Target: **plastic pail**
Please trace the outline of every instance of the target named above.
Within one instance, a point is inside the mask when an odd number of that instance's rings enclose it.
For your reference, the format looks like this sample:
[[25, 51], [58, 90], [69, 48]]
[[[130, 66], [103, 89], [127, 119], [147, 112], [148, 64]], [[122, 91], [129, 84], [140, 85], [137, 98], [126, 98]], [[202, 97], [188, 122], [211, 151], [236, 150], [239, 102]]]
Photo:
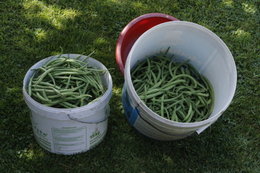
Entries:
[[176, 21], [179, 19], [177, 19], [172, 16], [166, 14], [160, 13], [149, 13], [142, 15], [134, 19], [126, 25], [120, 34], [118, 40], [117, 40], [115, 56], [116, 58], [116, 62], [122, 74], [124, 74], [125, 63], [129, 52], [131, 49], [134, 43], [144, 32], [153, 27], [161, 23], [172, 21]]
[[[123, 95], [123, 104], [127, 118], [130, 124], [143, 134], [149, 137], [159, 140], [174, 140], [183, 138], [190, 135], [195, 132], [200, 133], [217, 120], [230, 104], [235, 92], [236, 87], [237, 75], [235, 63], [232, 55], [230, 51], [223, 41], [215, 34], [213, 32], [202, 26], [194, 23], [182, 21], [176, 21], [174, 22], [169, 22], [157, 25], [140, 36], [133, 46], [129, 54], [126, 62], [124, 74], [125, 80]], [[131, 69], [141, 61], [150, 56], [166, 50], [170, 46], [169, 54], [174, 54], [176, 57], [176, 61], [184, 61], [188, 59], [191, 64], [203, 75], [209, 80], [213, 87], [214, 93], [214, 106], [213, 111], [209, 118], [200, 122], [186, 123], [175, 122], [162, 117], [158, 115], [146, 106], [144, 102], [140, 99], [135, 90], [132, 82], [130, 73]]]
[[[30, 79], [35, 71], [33, 70], [40, 67], [52, 58], [56, 58], [59, 56], [52, 56], [38, 62], [29, 69], [25, 76], [23, 83], [23, 91], [24, 99], [31, 111], [31, 120], [35, 138], [41, 147], [53, 153], [68, 155], [86, 151], [92, 148], [102, 141], [106, 133], [108, 118], [110, 110], [109, 105], [109, 101], [112, 95], [112, 79], [108, 71], [102, 77], [103, 84], [107, 89], [105, 93], [100, 98], [93, 102], [81, 107], [68, 109], [48, 107], [33, 100], [27, 93], [26, 88]], [[88, 58], [87, 60], [90, 66], [96, 67], [100, 69], [107, 69], [104, 65], [92, 58]], [[77, 54], [64, 54], [63, 56], [68, 56], [71, 58], [75, 58], [81, 55]], [[81, 58], [87, 57], [82, 55]]]

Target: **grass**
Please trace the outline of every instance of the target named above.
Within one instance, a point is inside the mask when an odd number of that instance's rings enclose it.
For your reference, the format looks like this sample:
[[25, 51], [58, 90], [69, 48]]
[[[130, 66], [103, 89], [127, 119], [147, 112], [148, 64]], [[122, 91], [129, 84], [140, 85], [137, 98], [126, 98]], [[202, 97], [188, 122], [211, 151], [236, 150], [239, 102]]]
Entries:
[[[259, 144], [260, 138], [260, 93], [259, 82], [260, 68], [259, 45], [260, 29], [259, 1], [230, 0], [202, 1], [189, 0], [185, 1], [169, 0], [160, 1], [156, 0], [91, 0], [74, 1], [68, 0], [6, 0], [0, 2], [0, 130], [0, 173], [41, 172], [121, 172], [123, 173], [200, 172], [206, 173], [217, 172], [225, 173], [230, 172], [253, 173], [260, 172], [259, 162], [260, 158], [260, 148]], [[136, 17], [148, 12], [159, 12], [168, 14], [182, 20], [198, 23], [210, 29], [222, 38], [233, 54], [238, 69], [238, 84], [235, 96], [231, 105], [214, 125], [198, 136], [195, 135], [179, 141], [161, 142], [146, 138], [134, 130], [127, 122], [122, 112], [121, 95], [121, 89], [124, 81], [117, 68], [114, 56], [116, 41], [120, 32], [127, 23]], [[61, 53], [89, 53], [96, 50], [94, 57], [111, 69], [114, 86], [114, 94], [111, 103], [111, 115], [108, 126], [108, 132], [103, 142], [95, 148], [85, 153], [71, 156], [56, 155], [45, 151], [37, 144], [33, 136], [31, 124], [29, 117], [29, 110], [23, 100], [22, 91], [22, 80], [27, 70], [35, 63], [43, 58]]]

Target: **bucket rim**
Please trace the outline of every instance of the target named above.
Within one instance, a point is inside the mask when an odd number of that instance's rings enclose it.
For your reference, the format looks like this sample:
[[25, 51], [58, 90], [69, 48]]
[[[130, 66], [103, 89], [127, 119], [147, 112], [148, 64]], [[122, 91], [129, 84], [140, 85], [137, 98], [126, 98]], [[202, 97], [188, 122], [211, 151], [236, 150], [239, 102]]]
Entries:
[[[172, 22], [168, 22], [160, 24], [148, 30], [139, 37], [134, 44], [128, 55], [128, 56], [125, 67], [125, 71], [124, 76], [126, 84], [126, 88], [130, 96], [130, 93], [134, 98], [136, 102], [137, 106], [142, 106], [147, 112], [150, 115], [155, 119], [168, 125], [172, 125], [178, 127], [194, 127], [213, 123], [228, 107], [230, 105], [233, 98], [236, 90], [237, 80], [237, 74], [236, 65], [233, 57], [232, 54], [227, 46], [222, 39], [221, 39], [214, 33], [205, 27], [195, 23], [186, 21], [176, 21]], [[232, 80], [234, 81], [234, 85], [231, 86], [231, 90], [232, 92], [227, 99], [225, 106], [214, 115], [202, 121], [196, 122], [185, 123], [183, 122], [176, 122], [162, 117], [154, 112], [148, 107], [146, 105], [140, 98], [136, 92], [133, 85], [131, 77], [130, 69], [130, 65], [131, 57], [133, 53], [133, 50], [138, 46], [138, 42], [144, 37], [150, 33], [163, 27], [172, 26], [179, 26], [181, 25], [191, 27], [207, 34], [208, 35], [217, 42], [218, 42], [226, 53], [231, 59], [228, 61], [231, 61], [231, 65], [234, 71], [234, 75]]]
[[[64, 114], [71, 113], [76, 113], [91, 109], [94, 109], [95, 107], [99, 107], [100, 103], [107, 102], [109, 102], [110, 99], [112, 95], [112, 78], [108, 70], [102, 63], [95, 59], [84, 55], [79, 54], [67, 53], [68, 54], [63, 54], [55, 55], [45, 58], [37, 62], [27, 71], [23, 80], [23, 89], [24, 100], [29, 102], [35, 106], [39, 109], [50, 112], [55, 113], [66, 113]], [[62, 56], [66, 56], [70, 58], [74, 58], [79, 56], [84, 57], [82, 58], [88, 57], [87, 61], [90, 61], [101, 66], [101, 69], [107, 70], [106, 74], [108, 79], [108, 84], [107, 88], [105, 92], [100, 98], [93, 102], [83, 106], [75, 108], [56, 108], [47, 106], [40, 103], [35, 100], [30, 96], [29, 95], [26, 90], [27, 85], [26, 82], [28, 80], [27, 77], [32, 69], [33, 69], [41, 63], [46, 62], [49, 60], [57, 58], [57, 57], [61, 55]], [[85, 114], [87, 115], [83, 118], [85, 118], [92, 115]], [[103, 104], [106, 105], [105, 103]]]
[[124, 74], [125, 67], [126, 61], [123, 64], [121, 53], [121, 47], [123, 42], [125, 38], [126, 33], [137, 23], [142, 20], [150, 18], [157, 17], [168, 19], [170, 20], [167, 22], [174, 21], [178, 21], [180, 20], [170, 15], [162, 13], [148, 13], [137, 17], [129, 22], [124, 28], [119, 35], [118, 39], [116, 43], [116, 50], [115, 52], [116, 62], [119, 68], [121, 73]]

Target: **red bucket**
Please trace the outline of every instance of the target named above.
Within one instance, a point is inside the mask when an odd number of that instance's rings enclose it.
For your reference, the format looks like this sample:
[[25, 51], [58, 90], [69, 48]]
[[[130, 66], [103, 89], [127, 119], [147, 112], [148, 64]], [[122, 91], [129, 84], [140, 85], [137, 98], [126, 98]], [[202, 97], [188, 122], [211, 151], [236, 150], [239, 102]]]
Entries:
[[177, 21], [179, 20], [169, 15], [160, 13], [149, 13], [138, 17], [134, 19], [129, 23], [127, 24], [120, 34], [116, 45], [116, 61], [121, 72], [123, 75], [124, 71], [125, 64], [128, 54], [132, 47], [135, 42], [144, 32], [153, 27], [157, 25], [166, 22], [173, 21]]

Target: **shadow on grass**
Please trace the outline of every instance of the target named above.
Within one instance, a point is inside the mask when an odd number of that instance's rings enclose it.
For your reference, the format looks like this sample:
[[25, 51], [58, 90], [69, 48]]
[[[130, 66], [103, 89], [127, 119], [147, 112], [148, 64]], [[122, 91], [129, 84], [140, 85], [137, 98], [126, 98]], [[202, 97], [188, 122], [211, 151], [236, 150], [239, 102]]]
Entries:
[[[0, 75], [1, 79], [0, 84], [1, 95], [0, 105], [1, 111], [0, 136], [1, 142], [0, 147], [1, 151], [0, 156], [0, 172], [11, 170], [36, 172], [42, 170], [57, 172], [87, 171], [114, 172], [168, 172], [175, 170], [181, 172], [198, 172], [202, 171], [228, 172], [232, 169], [236, 172], [256, 167], [258, 151], [254, 151], [254, 146], [258, 145], [252, 138], [256, 137], [254, 129], [258, 127], [254, 120], [253, 115], [248, 115], [249, 110], [259, 114], [256, 104], [250, 108], [244, 104], [248, 99], [251, 104], [257, 99], [249, 100], [250, 96], [258, 96], [252, 91], [256, 90], [256, 79], [250, 84], [252, 71], [245, 71], [257, 62], [255, 57], [257, 53], [253, 46], [257, 45], [256, 34], [257, 26], [255, 22], [259, 21], [259, 12], [254, 4], [250, 2], [221, 1], [223, 3], [213, 2], [206, 3], [202, 1], [177, 2], [165, 1], [159, 2], [150, 0], [148, 6], [145, 2], [133, 1], [100, 0], [94, 1], [48, 1], [28, 0], [21, 4], [17, 2], [7, 2], [17, 14], [11, 14], [7, 7], [0, 9], [6, 12], [7, 19], [2, 21], [6, 26], [3, 30], [6, 35], [0, 49], [5, 52], [0, 59], [1, 66]], [[217, 33], [229, 46], [238, 64], [238, 71], [240, 80], [237, 93], [241, 93], [235, 99], [233, 104], [220, 120], [200, 135], [187, 138], [179, 141], [165, 142], [157, 141], [144, 137], [133, 129], [128, 123], [122, 112], [121, 95], [121, 89], [123, 85], [123, 78], [116, 66], [114, 55], [116, 40], [120, 32], [127, 23], [137, 16], [150, 12], [160, 12], [169, 14], [182, 20], [192, 21], [205, 26]], [[29, 117], [29, 112], [22, 98], [21, 87], [23, 78], [27, 70], [35, 63], [41, 59], [58, 53], [89, 53], [95, 50], [93, 57], [100, 61], [111, 70], [114, 87], [111, 102], [111, 116], [109, 120], [108, 132], [103, 142], [94, 149], [82, 154], [71, 156], [63, 156], [51, 154], [40, 148], [33, 137]], [[255, 65], [254, 70], [260, 65]], [[245, 116], [245, 123], [242, 121]], [[237, 107], [242, 111], [237, 111]]]

